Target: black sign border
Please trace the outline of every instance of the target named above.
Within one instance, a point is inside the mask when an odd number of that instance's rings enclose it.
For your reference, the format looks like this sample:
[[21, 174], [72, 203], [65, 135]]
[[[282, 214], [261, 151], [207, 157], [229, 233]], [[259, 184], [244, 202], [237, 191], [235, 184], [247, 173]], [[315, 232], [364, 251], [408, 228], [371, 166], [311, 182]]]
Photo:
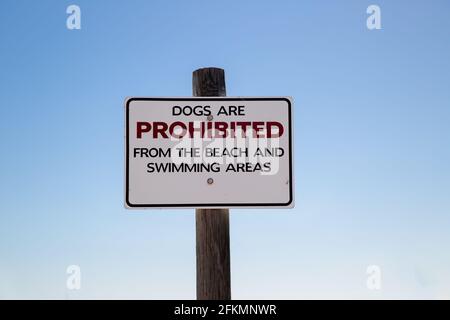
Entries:
[[[240, 207], [288, 207], [293, 201], [294, 197], [293, 192], [293, 163], [292, 128], [292, 120], [291, 101], [286, 98], [243, 98], [211, 97], [195, 98], [197, 97], [187, 98], [152, 98], [134, 97], [128, 99], [126, 103], [126, 141], [125, 145], [126, 151], [126, 180], [125, 201], [128, 207], [133, 208], [178, 208], [182, 207], [201, 208], [217, 208]], [[289, 201], [285, 203], [229, 203], [197, 204], [193, 203], [177, 204], [132, 204], [129, 200], [129, 106], [132, 101], [283, 101], [287, 102], [288, 106], [289, 138], [289, 179], [290, 184], [289, 189]]]

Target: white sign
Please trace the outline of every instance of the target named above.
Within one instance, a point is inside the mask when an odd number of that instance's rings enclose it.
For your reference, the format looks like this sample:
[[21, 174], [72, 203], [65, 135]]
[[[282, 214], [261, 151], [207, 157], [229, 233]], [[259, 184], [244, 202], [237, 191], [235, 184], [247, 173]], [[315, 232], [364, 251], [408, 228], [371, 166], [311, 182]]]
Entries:
[[294, 207], [293, 168], [292, 100], [285, 97], [264, 98], [230, 97], [160, 98], [134, 98], [127, 98], [125, 105], [126, 121], [125, 144], [126, 161], [125, 202], [127, 208], [172, 208]]

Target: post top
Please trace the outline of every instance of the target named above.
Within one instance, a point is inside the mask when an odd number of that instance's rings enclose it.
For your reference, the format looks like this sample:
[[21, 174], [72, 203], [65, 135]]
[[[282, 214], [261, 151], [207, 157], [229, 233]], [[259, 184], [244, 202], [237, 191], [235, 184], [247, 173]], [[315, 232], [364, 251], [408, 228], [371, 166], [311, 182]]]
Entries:
[[211, 71], [224, 72], [224, 69], [216, 67], [201, 67], [203, 68], [199, 68], [194, 71], [194, 73], [199, 72], [204, 72], [209, 70]]
[[192, 79], [193, 87], [193, 96], [226, 96], [225, 78], [225, 74], [224, 69], [213, 67], [209, 67], [205, 68], [201, 68], [194, 71]]

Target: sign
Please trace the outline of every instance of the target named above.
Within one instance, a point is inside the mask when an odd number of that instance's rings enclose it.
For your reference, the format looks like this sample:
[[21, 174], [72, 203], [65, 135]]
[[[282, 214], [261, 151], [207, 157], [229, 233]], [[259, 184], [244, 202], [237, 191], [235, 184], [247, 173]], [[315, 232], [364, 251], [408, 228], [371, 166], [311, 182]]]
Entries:
[[127, 208], [175, 208], [294, 207], [293, 177], [292, 104], [291, 98], [281, 97], [268, 98], [250, 97], [139, 98], [133, 97], [127, 99], [125, 103], [126, 124], [125, 135], [125, 155], [126, 159], [125, 188], [125, 204]]

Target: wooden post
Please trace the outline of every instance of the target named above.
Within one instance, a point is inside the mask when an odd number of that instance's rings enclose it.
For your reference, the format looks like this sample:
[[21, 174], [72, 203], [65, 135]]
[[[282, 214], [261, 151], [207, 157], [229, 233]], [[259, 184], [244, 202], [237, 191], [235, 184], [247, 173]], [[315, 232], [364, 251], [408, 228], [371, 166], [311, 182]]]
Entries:
[[[196, 209], [196, 245], [197, 267], [197, 300], [227, 300], [231, 299], [230, 258], [229, 229], [229, 209]], [[226, 96], [226, 91], [224, 70], [217, 68], [202, 68], [193, 72], [193, 96]]]

